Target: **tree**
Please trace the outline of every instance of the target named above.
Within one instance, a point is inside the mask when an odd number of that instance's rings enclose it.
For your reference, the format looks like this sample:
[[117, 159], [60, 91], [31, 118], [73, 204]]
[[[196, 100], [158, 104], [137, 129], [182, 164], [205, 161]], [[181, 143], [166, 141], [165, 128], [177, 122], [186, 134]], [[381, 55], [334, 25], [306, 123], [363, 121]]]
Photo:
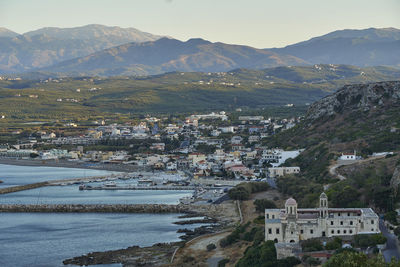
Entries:
[[375, 246], [379, 244], [384, 244], [387, 240], [387, 238], [381, 234], [359, 234], [354, 237], [354, 243], [356, 247], [366, 248], [368, 247]]
[[327, 243], [325, 247], [325, 249], [330, 250], [336, 250], [341, 248], [342, 246], [342, 239], [338, 237], [334, 237], [336, 238], [332, 241]]
[[373, 267], [393, 267], [398, 266], [397, 260], [392, 259], [391, 263], [385, 263], [383, 256], [378, 254], [376, 257], [368, 258], [368, 256], [363, 253], [359, 253], [354, 251], [346, 251], [333, 255], [324, 265], [324, 267], [366, 267], [364, 266]]
[[272, 209], [276, 208], [276, 204], [272, 201], [267, 199], [256, 199], [254, 202], [255, 208], [256, 206], [256, 211], [260, 212], [264, 212], [266, 208], [267, 209]]
[[321, 264], [321, 261], [320, 260], [309, 255], [304, 255], [301, 260], [306, 266], [316, 266]]

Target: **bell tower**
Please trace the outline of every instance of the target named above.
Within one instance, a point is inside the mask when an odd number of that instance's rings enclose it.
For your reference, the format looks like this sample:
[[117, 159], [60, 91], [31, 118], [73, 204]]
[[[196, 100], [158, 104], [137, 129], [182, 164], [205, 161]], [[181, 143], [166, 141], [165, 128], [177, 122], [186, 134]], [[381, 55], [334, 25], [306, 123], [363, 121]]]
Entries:
[[296, 218], [297, 220], [297, 202], [293, 198], [289, 198], [285, 203], [285, 207], [286, 213], [290, 218]]
[[328, 199], [327, 195], [323, 192], [324, 193], [321, 193], [319, 200], [319, 214], [320, 218], [324, 218], [328, 217]]

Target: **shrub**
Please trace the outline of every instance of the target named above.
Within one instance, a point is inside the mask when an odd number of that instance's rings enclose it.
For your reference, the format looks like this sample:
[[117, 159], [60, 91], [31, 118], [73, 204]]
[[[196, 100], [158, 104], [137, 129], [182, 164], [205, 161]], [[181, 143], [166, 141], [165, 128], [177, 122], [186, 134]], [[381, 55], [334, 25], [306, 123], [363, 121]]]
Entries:
[[320, 260], [309, 255], [304, 255], [301, 260], [305, 265], [306, 266], [316, 266], [321, 264], [321, 261]]
[[226, 264], [229, 263], [229, 259], [225, 259], [227, 258], [220, 260], [218, 263], [218, 267], [225, 267]]
[[212, 243], [210, 244], [208, 244], [206, 248], [207, 248], [207, 251], [210, 251], [216, 249], [216, 245]]
[[321, 241], [317, 239], [307, 239], [309, 240], [304, 240], [301, 244], [302, 249], [304, 252], [317, 251], [323, 250], [323, 247]]
[[399, 237], [400, 235], [400, 227], [396, 227], [394, 230], [394, 234]]
[[354, 237], [354, 244], [356, 247], [367, 248], [365, 247], [375, 246], [379, 244], [384, 244], [387, 240], [387, 238], [381, 234], [359, 234], [355, 236]]
[[328, 250], [335, 250], [340, 249], [342, 245], [342, 240], [338, 237], [334, 237], [336, 238], [332, 241], [327, 243], [325, 247]]
[[250, 194], [249, 190], [248, 192], [244, 187], [234, 187], [228, 191], [228, 194], [231, 199], [238, 200], [247, 200], [249, 198]]
[[250, 182], [248, 183], [241, 183], [237, 185], [233, 188], [228, 191], [228, 194], [231, 199], [238, 200], [245, 200], [249, 199], [250, 195], [253, 193], [264, 191], [268, 190], [270, 187], [268, 183], [264, 182]]
[[395, 225], [398, 225], [397, 217], [397, 213], [394, 211], [390, 211], [386, 213], [385, 212], [384, 219]]
[[244, 233], [246, 229], [250, 223], [246, 223], [245, 225], [237, 226], [235, 230], [230, 234], [226, 237], [224, 238], [220, 241], [220, 245], [221, 247], [225, 247], [230, 245], [240, 240], [240, 234]]
[[259, 216], [252, 221], [256, 224], [260, 224], [264, 225], [265, 221], [265, 217], [266, 216], [263, 215]]
[[260, 212], [264, 212], [266, 208], [267, 209], [272, 209], [276, 208], [276, 204], [272, 201], [267, 199], [256, 199], [254, 202], [255, 208], [256, 206], [256, 211]]
[[195, 260], [195, 258], [191, 256], [185, 255], [183, 258], [183, 262], [186, 263], [187, 263], [191, 262]]

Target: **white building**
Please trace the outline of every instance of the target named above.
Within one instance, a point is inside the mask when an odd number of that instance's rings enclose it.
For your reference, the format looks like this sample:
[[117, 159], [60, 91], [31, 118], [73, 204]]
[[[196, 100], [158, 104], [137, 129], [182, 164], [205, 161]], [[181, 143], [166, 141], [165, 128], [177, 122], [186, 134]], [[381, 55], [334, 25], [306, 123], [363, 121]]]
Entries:
[[280, 177], [284, 176], [288, 174], [295, 174], [300, 173], [300, 167], [270, 167], [272, 168], [268, 168], [269, 176], [272, 177]]
[[289, 198], [285, 204], [285, 209], [265, 209], [265, 240], [271, 240], [282, 243], [296, 243], [300, 241], [312, 238], [325, 237], [346, 236], [360, 234], [373, 234], [380, 233], [379, 226], [379, 216], [370, 208], [328, 208], [328, 199], [325, 193], [320, 194], [319, 208], [309, 209], [298, 209], [297, 203], [293, 198]]
[[356, 154], [355, 152], [353, 153], [342, 153], [342, 154], [339, 158], [339, 160], [354, 160], [358, 159], [356, 158]]
[[262, 156], [260, 160], [260, 165], [264, 162], [270, 162], [273, 167], [276, 167], [280, 165], [290, 158], [295, 158], [304, 150], [285, 151], [281, 149], [269, 149], [263, 151]]

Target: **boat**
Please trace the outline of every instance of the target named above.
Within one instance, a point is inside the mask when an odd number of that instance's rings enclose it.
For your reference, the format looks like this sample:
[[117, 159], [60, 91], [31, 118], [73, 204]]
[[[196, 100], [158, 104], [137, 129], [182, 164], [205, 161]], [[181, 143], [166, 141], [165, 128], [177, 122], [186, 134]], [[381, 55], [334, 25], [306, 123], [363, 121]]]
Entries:
[[104, 183], [104, 186], [107, 187], [116, 187], [116, 183], [112, 181]]
[[141, 186], [150, 186], [154, 184], [154, 182], [152, 180], [148, 179], [139, 179], [138, 181], [138, 185]]

